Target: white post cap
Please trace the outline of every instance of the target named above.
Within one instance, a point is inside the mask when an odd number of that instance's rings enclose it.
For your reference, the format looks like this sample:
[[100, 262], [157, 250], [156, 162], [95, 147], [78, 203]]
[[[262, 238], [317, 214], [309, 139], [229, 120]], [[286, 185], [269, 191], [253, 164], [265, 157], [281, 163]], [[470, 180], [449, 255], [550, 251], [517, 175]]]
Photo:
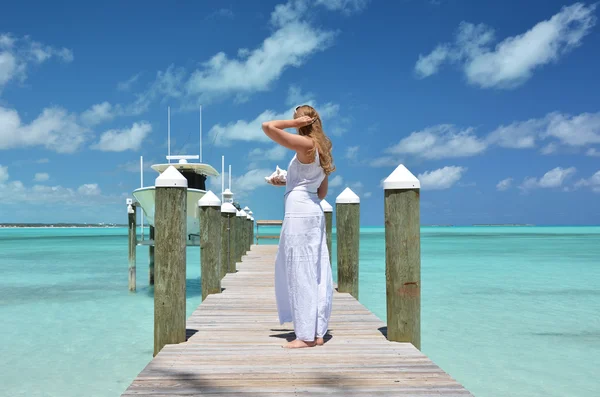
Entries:
[[223, 197], [225, 201], [227, 201], [231, 202], [233, 198], [234, 194], [231, 190], [227, 188], [223, 192]]
[[132, 205], [133, 203], [133, 199], [131, 198], [127, 198], [126, 201], [126, 205]]
[[155, 187], [186, 187], [187, 189], [188, 184], [187, 179], [173, 166], [169, 166], [165, 171], [156, 178], [155, 183]]
[[227, 202], [226, 202], [221, 205], [221, 212], [224, 213], [236, 214], [237, 213], [237, 209], [231, 203]]
[[254, 219], [255, 218], [251, 217], [251, 221], [254, 221]]
[[240, 210], [237, 214], [238, 217], [246, 217], [247, 215], [244, 210]]
[[324, 212], [333, 212], [333, 208], [324, 198], [320, 203], [321, 207]]
[[420, 189], [420, 182], [402, 163], [383, 181], [384, 190], [409, 189]]
[[336, 204], [347, 204], [360, 203], [360, 198], [348, 187], [338, 195], [336, 199]]
[[251, 211], [247, 212], [250, 216], [254, 215], [252, 214], [254, 213], [250, 210]]
[[221, 201], [213, 192], [209, 190], [210, 191], [206, 192], [202, 198], [198, 200], [198, 206], [201, 207], [217, 206], [221, 206]]
[[250, 211], [249, 207], [247, 206], [242, 209], [247, 213]]
[[252, 219], [251, 218], [251, 217], [248, 213], [246, 216], [247, 221], [248, 220]]

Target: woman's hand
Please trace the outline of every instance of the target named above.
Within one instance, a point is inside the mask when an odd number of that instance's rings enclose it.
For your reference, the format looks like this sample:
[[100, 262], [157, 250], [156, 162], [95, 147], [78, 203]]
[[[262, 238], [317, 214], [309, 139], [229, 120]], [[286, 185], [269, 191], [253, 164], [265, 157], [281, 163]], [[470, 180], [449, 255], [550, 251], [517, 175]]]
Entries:
[[301, 128], [308, 125], [312, 124], [316, 121], [316, 117], [314, 118], [313, 118], [309, 116], [302, 116], [295, 119], [294, 120], [294, 121], [296, 125], [295, 127], [297, 128]]

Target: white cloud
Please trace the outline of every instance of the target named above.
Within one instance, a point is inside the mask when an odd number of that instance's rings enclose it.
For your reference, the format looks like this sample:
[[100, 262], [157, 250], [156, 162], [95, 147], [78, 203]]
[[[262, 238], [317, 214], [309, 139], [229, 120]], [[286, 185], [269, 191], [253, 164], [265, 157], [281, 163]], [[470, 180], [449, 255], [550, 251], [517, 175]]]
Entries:
[[[127, 172], [140, 173], [140, 162], [138, 161], [130, 161], [128, 162], [123, 164], [117, 165], [117, 169], [126, 171]], [[154, 160], [144, 160], [143, 163], [143, 169], [144, 171], [149, 169], [152, 165], [158, 163]]]
[[142, 73], [137, 73], [128, 79], [128, 80], [120, 82], [117, 85], [117, 89], [120, 91], [130, 91], [133, 86], [138, 80], [141, 74]]
[[328, 186], [331, 187], [338, 187], [342, 185], [343, 183], [343, 177], [340, 175], [336, 175], [328, 181]]
[[38, 160], [35, 162], [42, 164], [51, 162], [50, 161], [50, 160], [46, 158], [43, 158]]
[[85, 184], [78, 187], [77, 192], [83, 195], [88, 196], [96, 196], [101, 194], [98, 184]]
[[510, 188], [512, 184], [513, 180], [513, 178], [508, 178], [501, 180], [496, 186], [497, 190], [500, 191], [504, 191]]
[[[227, 124], [223, 126], [219, 124], [214, 125], [208, 132], [209, 138], [212, 141], [218, 146], [229, 146], [235, 141], [252, 142], [250, 141], [261, 142], [271, 142], [270, 138], [266, 136], [262, 129], [262, 123], [266, 121], [286, 119], [292, 119], [295, 106], [277, 114], [269, 109], [264, 111], [251, 121], [239, 120]], [[339, 110], [339, 105], [331, 103], [326, 103], [320, 108], [313, 100], [306, 103], [316, 108], [320, 115], [325, 129], [328, 121], [335, 117]]]
[[[267, 187], [274, 189], [280, 189], [282, 188], [274, 187], [266, 183], [264, 177], [270, 175], [273, 171], [272, 169], [261, 168], [250, 170], [244, 174], [236, 177], [232, 177], [231, 189], [234, 194], [234, 201], [238, 201], [248, 196], [249, 193], [258, 188]], [[218, 196], [220, 196], [221, 188], [221, 178], [212, 177], [208, 179], [208, 187]], [[229, 186], [228, 181], [229, 176], [227, 171], [224, 174], [226, 188]]]
[[249, 159], [253, 161], [279, 161], [284, 159], [290, 153], [289, 149], [286, 148], [280, 145], [276, 145], [269, 149], [256, 148], [251, 150], [248, 154]]
[[363, 196], [366, 198], [370, 198], [372, 196], [372, 192], [365, 192]]
[[451, 187], [462, 178], [463, 174], [467, 171], [467, 168], [458, 166], [448, 166], [431, 171], [427, 171], [417, 176], [421, 184], [421, 188], [424, 190], [440, 190], [447, 189]]
[[274, 29], [273, 33], [263, 41], [261, 45], [254, 49], [239, 49], [237, 57], [231, 58], [223, 52], [219, 52], [203, 63], [201, 68], [194, 71], [185, 84], [185, 90], [188, 95], [199, 96], [204, 99], [210, 99], [211, 97], [238, 93], [245, 94], [268, 90], [273, 82], [278, 79], [286, 69], [303, 65], [310, 56], [331, 46], [336, 33], [330, 31], [320, 30], [302, 19], [307, 10], [307, 5], [305, 1], [292, 1], [276, 6], [271, 15], [271, 23]]
[[41, 182], [43, 182], [49, 180], [49, 174], [47, 173], [36, 173], [34, 177], [34, 181]]
[[39, 205], [46, 205], [50, 203], [78, 206], [93, 206], [123, 202], [122, 196], [112, 195], [102, 195], [100, 189], [97, 184], [86, 184], [82, 185], [77, 188], [70, 188], [57, 185], [53, 186], [43, 185], [34, 185], [30, 187], [26, 186], [20, 181], [9, 181], [7, 173], [5, 179], [2, 178], [2, 171], [3, 167], [0, 167], [0, 203], [10, 204], [21, 203], [27, 203], [34, 206]]
[[437, 159], [463, 157], [472, 156], [481, 153], [487, 149], [487, 144], [475, 135], [473, 128], [469, 128], [462, 130], [458, 130], [455, 126], [447, 124], [442, 124], [427, 128], [421, 131], [411, 133], [408, 137], [404, 138], [397, 144], [385, 150], [386, 153], [393, 154], [408, 154], [427, 159]]
[[399, 165], [402, 162], [395, 157], [389, 156], [383, 156], [381, 157], [375, 158], [370, 161], [369, 164], [372, 167], [386, 167], [395, 166]]
[[561, 167], [557, 167], [545, 173], [542, 177], [538, 179], [534, 177], [527, 177], [524, 181], [520, 187], [523, 189], [546, 188], [554, 188], [561, 187], [566, 180], [576, 172], [576, 167], [571, 167], [564, 169]]
[[600, 170], [587, 179], [582, 179], [578, 181], [575, 185], [576, 188], [583, 187], [587, 187], [591, 188], [594, 192], [600, 193]]
[[118, 110], [113, 107], [109, 102], [106, 101], [101, 103], [94, 105], [82, 113], [81, 116], [82, 121], [87, 125], [93, 126], [101, 123], [107, 121], [112, 120], [116, 115]]
[[9, 178], [8, 168], [9, 167], [0, 165], [0, 183], [2, 183], [6, 182]]
[[589, 148], [586, 152], [586, 156], [596, 157], [600, 157], [600, 151], [599, 151], [595, 148]]
[[566, 6], [549, 19], [538, 23], [525, 33], [504, 39], [493, 48], [494, 34], [493, 29], [483, 24], [475, 25], [463, 21], [459, 26], [454, 43], [447, 43], [439, 45], [427, 56], [420, 55], [415, 67], [417, 74], [421, 77], [427, 77], [436, 73], [444, 62], [458, 63], [463, 69], [469, 83], [485, 88], [513, 88], [522, 84], [530, 78], [535, 70], [545, 65], [558, 60], [568, 52], [581, 45], [584, 37], [589, 33], [596, 22], [595, 12], [596, 4], [588, 5], [577, 3], [570, 6]]
[[346, 148], [345, 158], [352, 160], [356, 160], [358, 155], [359, 147], [360, 146], [351, 146]]
[[583, 113], [576, 116], [572, 116], [555, 112], [546, 116], [547, 122], [546, 131], [542, 134], [543, 138], [557, 138], [562, 144], [575, 147], [579, 147], [587, 145], [600, 143], [600, 112], [596, 113]]
[[548, 144], [541, 148], [540, 152], [545, 155], [548, 155], [556, 153], [559, 147], [558, 143], [552, 142]]
[[286, 101], [286, 105], [289, 106], [294, 107], [314, 101], [315, 95], [310, 92], [304, 93], [300, 87], [295, 85], [291, 85], [288, 90]]
[[57, 58], [65, 62], [71, 62], [73, 59], [73, 54], [71, 50], [64, 48], [57, 48], [43, 44], [33, 40], [28, 36], [17, 38], [10, 34], [0, 34], [0, 91], [9, 82], [16, 79], [22, 81], [26, 80], [27, 74], [27, 70], [31, 64], [40, 64], [52, 58]]
[[[270, 16], [271, 34], [254, 48], [239, 48], [234, 55], [219, 52], [203, 62], [199, 62], [200, 67], [191, 71], [171, 64], [165, 72], [158, 72], [156, 79], [146, 91], [138, 94], [135, 102], [125, 109], [138, 115], [147, 110], [151, 102], [157, 99], [177, 98], [181, 100], [184, 109], [193, 109], [200, 103], [206, 104], [211, 101], [233, 96], [238, 104], [248, 101], [253, 93], [268, 91], [287, 69], [300, 67], [316, 54], [325, 50], [333, 44], [337, 31], [318, 28], [311, 22], [310, 15], [319, 12], [308, 0], [291, 0], [276, 6]], [[351, 13], [361, 10], [367, 3], [363, 0], [336, 0], [319, 2], [330, 10]], [[332, 130], [337, 133], [343, 132], [342, 126], [335, 126]], [[293, 101], [291, 96], [288, 101]]]
[[152, 130], [152, 128], [150, 124], [146, 122], [137, 123], [136, 121], [131, 128], [118, 130], [108, 130], [101, 135], [99, 142], [98, 142], [90, 147], [93, 149], [104, 151], [112, 151], [119, 152], [127, 150], [139, 150], [142, 142]]
[[45, 108], [40, 115], [29, 124], [22, 124], [17, 110], [0, 107], [0, 150], [22, 147], [39, 146], [61, 153], [71, 153], [77, 150], [88, 138], [89, 130], [79, 124], [76, 115], [70, 114], [64, 109], [57, 107]]
[[347, 15], [354, 13], [359, 12], [366, 8], [370, 0], [316, 0], [316, 4], [323, 6], [329, 10], [334, 11], [340, 11]]
[[495, 144], [502, 147], [519, 149], [528, 148], [532, 148], [536, 146], [536, 142], [543, 130], [546, 123], [546, 121], [542, 119], [532, 119], [522, 122], [515, 122], [506, 126], [502, 125], [488, 135], [487, 142], [491, 144]]
[[574, 116], [557, 112], [552, 112], [539, 119], [532, 119], [522, 122], [515, 122], [506, 126], [501, 126], [488, 135], [486, 142], [508, 148], [535, 148], [538, 141], [553, 140], [542, 149], [542, 153], [547, 154], [557, 151], [560, 145], [576, 148], [600, 143], [600, 113], [584, 113]]

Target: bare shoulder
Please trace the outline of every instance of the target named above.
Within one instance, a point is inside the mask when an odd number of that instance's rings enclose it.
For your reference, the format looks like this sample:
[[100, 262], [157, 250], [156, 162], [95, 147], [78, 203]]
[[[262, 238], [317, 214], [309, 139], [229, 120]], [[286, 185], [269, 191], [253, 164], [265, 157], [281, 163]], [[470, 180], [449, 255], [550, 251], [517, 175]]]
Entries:
[[308, 153], [315, 148], [315, 144], [313, 140], [308, 137], [304, 136], [299, 136], [307, 143], [297, 150], [296, 149], [297, 156], [301, 163], [305, 163], [307, 164], [313, 162], [316, 150], [311, 157]]

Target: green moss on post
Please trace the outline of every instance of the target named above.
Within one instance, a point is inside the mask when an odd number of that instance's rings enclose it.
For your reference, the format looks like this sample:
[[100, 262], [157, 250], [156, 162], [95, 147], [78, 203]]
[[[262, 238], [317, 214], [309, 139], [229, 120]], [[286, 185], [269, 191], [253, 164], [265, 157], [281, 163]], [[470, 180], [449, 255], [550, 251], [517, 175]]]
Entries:
[[234, 238], [234, 225], [236, 218], [237, 209], [230, 203], [227, 202], [222, 204], [221, 209], [221, 274], [221, 278], [225, 277], [226, 273], [231, 272], [235, 272], [236, 267], [235, 262], [234, 247], [235, 249]]
[[241, 209], [236, 215], [236, 262], [241, 262], [243, 256], [245, 252], [245, 227], [244, 221], [246, 217], [246, 213]]
[[155, 200], [155, 275], [154, 308], [154, 355], [155, 357], [166, 344], [176, 344], [186, 341], [186, 263], [187, 205], [187, 180], [171, 165], [156, 179]]
[[338, 288], [338, 291], [350, 293], [354, 298], [358, 299], [359, 295], [359, 235], [360, 213], [360, 199], [351, 189], [347, 188], [336, 198], [336, 219], [337, 241]]
[[330, 263], [332, 266], [332, 228], [333, 208], [324, 198], [320, 203], [324, 213], [325, 217], [325, 221], [326, 239], [329, 256]]
[[[149, 248], [149, 285], [154, 285], [154, 281], [155, 275], [154, 276], [155, 256], [155, 249], [154, 245], [150, 245]], [[154, 240], [155, 236], [155, 230], [153, 226], [149, 226], [149, 238], [151, 241]]]
[[136, 291], [136, 258], [137, 236], [137, 226], [136, 207], [132, 200], [128, 198], [127, 202], [128, 214], [128, 258], [129, 270], [128, 281], [129, 291]]
[[202, 301], [204, 301], [209, 294], [221, 293], [221, 256], [221, 235], [220, 231], [221, 227], [221, 201], [212, 191], [208, 191], [198, 202], [200, 217], [200, 234], [201, 268], [201, 279]]
[[420, 316], [421, 310], [420, 231], [420, 181], [401, 164], [384, 182], [385, 197], [384, 201], [385, 213], [386, 280], [387, 320], [387, 338], [391, 341], [412, 343], [419, 350], [421, 343]]

